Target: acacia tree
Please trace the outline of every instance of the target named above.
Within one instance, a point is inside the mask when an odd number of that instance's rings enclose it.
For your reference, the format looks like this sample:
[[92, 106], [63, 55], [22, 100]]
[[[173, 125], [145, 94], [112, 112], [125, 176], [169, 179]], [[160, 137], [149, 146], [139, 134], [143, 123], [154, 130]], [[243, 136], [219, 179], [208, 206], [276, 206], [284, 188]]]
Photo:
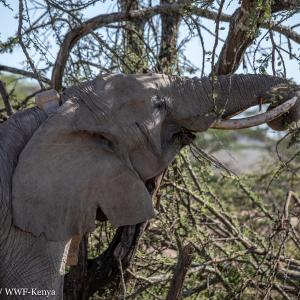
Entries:
[[[294, 252], [300, 250], [299, 237], [294, 226], [289, 224], [285, 227], [279, 220], [289, 220], [289, 208], [295, 200], [295, 207], [300, 204], [296, 194], [290, 192], [285, 204], [284, 215], [277, 215], [278, 206], [271, 210], [269, 205], [257, 199], [265, 184], [280, 182], [280, 176], [292, 178], [282, 189], [286, 192], [298, 184], [294, 182], [297, 171], [291, 167], [292, 159], [288, 171], [281, 166], [276, 171], [271, 171], [262, 179], [253, 179], [256, 184], [255, 194], [243, 181], [229, 170], [225, 170], [217, 186], [211, 181], [216, 178], [202, 165], [213, 164], [220, 167], [218, 162], [194, 145], [190, 152], [180, 156], [166, 173], [161, 186], [162, 175], [146, 184], [153, 196], [158, 210], [167, 214], [159, 214], [158, 221], [170, 230], [160, 229], [158, 225], [141, 224], [119, 228], [116, 232], [99, 225], [97, 233], [85, 238], [80, 245], [79, 263], [69, 271], [65, 278], [65, 299], [87, 299], [96, 293], [100, 299], [108, 294], [112, 297], [118, 297], [130, 290], [129, 298], [150, 299], [166, 294], [167, 299], [178, 299], [179, 295], [198, 299], [213, 296], [210, 286], [219, 286], [220, 290], [216, 297], [231, 299], [235, 297], [252, 297], [254, 292], [263, 299], [274, 297], [292, 299], [299, 296], [299, 287], [296, 283], [300, 275], [299, 257]], [[185, 1], [163, 0], [159, 2], [132, 0], [117, 0], [108, 13], [94, 14], [90, 18], [91, 11], [96, 11], [107, 2], [96, 0], [61, 1], [49, 0], [19, 0], [18, 7], [11, 7], [8, 2], [1, 0], [3, 9], [16, 10], [19, 19], [16, 34], [1, 43], [0, 53], [13, 52], [20, 46], [26, 59], [23, 68], [16, 68], [9, 65], [0, 65], [0, 70], [37, 81], [40, 88], [23, 99], [14, 100], [14, 90], [9, 92], [1, 81], [0, 90], [5, 106], [1, 109], [1, 118], [5, 119], [15, 111], [31, 105], [33, 97], [43, 89], [53, 88], [60, 92], [64, 87], [91, 78], [100, 73], [115, 72], [133, 73], [140, 72], [157, 72], [183, 75], [214, 76], [234, 73], [238, 70], [248, 72], [270, 72], [274, 75], [286, 77], [290, 72], [287, 60], [293, 60], [297, 66], [300, 61], [299, 46], [300, 42], [299, 25], [295, 20], [299, 17], [300, 1], [254, 1], [250, 0], [234, 1]], [[248, 199], [245, 204], [254, 215], [266, 218], [266, 240], [257, 240], [257, 223], [249, 223], [250, 214], [234, 221], [231, 208], [222, 202], [232, 196], [230, 189], [219, 196], [218, 188], [230, 185], [238, 187], [237, 197], [233, 203], [238, 203], [238, 199]], [[141, 236], [146, 227], [146, 232], [140, 245], [140, 250], [157, 257], [166, 251], [178, 249], [179, 253], [174, 274], [174, 265], [156, 259], [152, 264], [139, 253], [134, 267], [126, 272], [138, 247]], [[194, 64], [186, 54], [186, 50], [194, 39], [198, 41], [199, 63]], [[283, 197], [281, 190], [273, 189], [265, 198]], [[172, 204], [162, 203], [164, 197], [176, 199]], [[191, 156], [202, 163], [200, 167], [194, 166]], [[186, 289], [182, 291], [182, 283], [186, 276]], [[294, 130], [293, 140], [297, 142], [297, 131]], [[284, 252], [284, 248], [290, 248], [289, 257]], [[244, 221], [245, 230], [240, 228], [240, 221]], [[54, 41], [57, 46], [48, 49]], [[192, 252], [196, 263], [192, 264]]]

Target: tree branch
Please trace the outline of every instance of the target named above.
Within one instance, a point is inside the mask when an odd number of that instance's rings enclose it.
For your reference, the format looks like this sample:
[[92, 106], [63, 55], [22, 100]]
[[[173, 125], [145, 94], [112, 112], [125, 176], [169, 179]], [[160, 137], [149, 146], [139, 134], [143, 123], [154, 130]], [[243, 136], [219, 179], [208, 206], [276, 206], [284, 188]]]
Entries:
[[[124, 57], [121, 59], [126, 63], [122, 65], [122, 72], [127, 73], [132, 73], [131, 69], [138, 73], [147, 72], [148, 66], [147, 67], [148, 62], [145, 58], [145, 51], [144, 32], [145, 20], [136, 20], [134, 21], [129, 21], [125, 24], [128, 26], [123, 27], [123, 31]], [[140, 5], [138, 0], [118, 0], [121, 12], [126, 13], [132, 10], [140, 10]], [[130, 69], [127, 67], [130, 66]]]
[[141, 236], [147, 223], [143, 223], [130, 226], [125, 226], [118, 228], [114, 237], [108, 248], [97, 258], [87, 260], [86, 246], [86, 240], [81, 241], [80, 249], [79, 264], [71, 268], [70, 272], [65, 276], [64, 283], [64, 299], [81, 300], [87, 300], [96, 292], [98, 292], [106, 288], [111, 285], [117, 285], [119, 278], [119, 261], [121, 261], [123, 270], [124, 270], [129, 266], [137, 248], [139, 239]]
[[[286, 27], [274, 24], [272, 22], [264, 20], [264, 16], [268, 8], [267, 3], [261, 7], [258, 7], [257, 1], [251, 0], [243, 0], [240, 8], [237, 9], [231, 17], [229, 31], [227, 38], [222, 48], [216, 67], [216, 74], [222, 75], [234, 73], [238, 68], [246, 50], [256, 37], [258, 28], [260, 27], [279, 32], [279, 33], [284, 34], [289, 38], [299, 43], [300, 41], [300, 37], [297, 33]], [[271, 12], [277, 12], [283, 10], [290, 10], [300, 6], [299, 1], [276, 1], [276, 7], [271, 6]]]
[[[179, 25], [180, 17], [180, 13], [169, 14], [161, 14], [161, 38], [160, 49], [158, 57], [158, 63], [156, 68], [159, 72], [167, 74], [173, 74], [176, 66], [177, 60], [177, 44]], [[174, 2], [173, 0], [161, 0], [161, 4], [170, 4]]]
[[244, 0], [241, 5], [241, 7], [236, 10], [232, 16], [230, 22], [229, 31], [225, 42], [220, 53], [218, 61], [215, 67], [215, 71], [217, 75], [222, 75], [234, 73], [238, 68], [245, 52], [248, 47], [256, 37], [257, 30], [259, 26], [259, 21], [262, 17], [264, 13], [264, 8], [257, 9], [257, 1], [251, 0], [252, 1]]
[[4, 82], [3, 83], [0, 79], [0, 93], [2, 97], [5, 107], [5, 109], [7, 113], [8, 116], [12, 115], [14, 113], [9, 101], [9, 96], [6, 90]]
[[157, 6], [144, 9], [131, 11], [124, 13], [113, 13], [100, 15], [90, 19], [84, 22], [66, 34], [63, 43], [61, 44], [59, 52], [56, 59], [52, 74], [51, 83], [52, 81], [52, 88], [53, 88], [59, 91], [62, 85], [62, 80], [66, 63], [70, 52], [78, 40], [95, 30], [101, 27], [115, 22], [119, 22], [131, 20], [140, 20], [151, 17], [158, 14], [163, 13], [176, 12], [180, 9], [184, 9], [184, 5], [174, 4], [164, 4], [166, 5]]
[[[83, 37], [97, 29], [112, 23], [118, 22], [138, 20], [144, 20], [152, 17], [158, 14], [172, 14], [189, 15], [191, 14], [203, 17], [208, 19], [215, 20], [217, 16], [217, 13], [209, 10], [191, 6], [187, 8], [186, 4], [171, 3], [173, 4], [165, 4], [138, 10], [132, 10], [125, 13], [112, 13], [99, 15], [88, 20], [79, 25], [67, 33], [60, 47], [60, 49], [56, 59], [52, 74], [51, 82], [53, 88], [59, 91], [61, 89], [64, 70], [70, 53], [75, 44]], [[273, 30], [285, 35], [296, 42], [300, 41], [300, 35], [293, 31], [278, 25], [274, 25]], [[222, 14], [220, 17], [220, 21], [227, 22], [231, 21], [231, 15]], [[262, 26], [260, 27], [269, 29], [269, 24], [265, 23], [259, 25]], [[246, 42], [243, 50], [248, 44]], [[238, 17], [236, 13], [234, 17]], [[240, 22], [239, 24], [245, 25]]]
[[[288, 26], [278, 25], [271, 23], [271, 30], [279, 33], [282, 34], [288, 38], [299, 44], [300, 44], [300, 35], [289, 27]], [[261, 26], [262, 28], [266, 28], [266, 26]]]
[[176, 300], [180, 299], [181, 294], [184, 280], [188, 270], [192, 262], [193, 255], [194, 249], [192, 245], [193, 244], [189, 244], [184, 247], [181, 250], [179, 254], [178, 260], [174, 274], [168, 293], [166, 300]]
[[32, 70], [35, 75], [35, 76], [38, 81], [41, 88], [42, 89], [44, 89], [44, 86], [41, 80], [40, 81], [40, 76], [26, 48], [26, 47], [23, 42], [22, 37], [23, 16], [23, 12], [24, 8], [23, 0], [19, 0], [19, 18], [18, 33], [18, 37], [19, 43], [22, 49]]
[[290, 10], [299, 9], [300, 5], [299, 1], [297, 0], [277, 0], [273, 1], [271, 8], [272, 9], [272, 13], [275, 13], [286, 10]]
[[[22, 76], [34, 79], [37, 79], [36, 75], [32, 72], [31, 72], [16, 68], [3, 65], [0, 65], [0, 71], [3, 71], [8, 72], [14, 74], [22, 75]], [[47, 84], [49, 84], [52, 82], [49, 79], [43, 76], [40, 76], [40, 80]]]
[[[297, 32], [293, 31], [290, 27], [282, 25], [277, 25], [276, 23], [272, 22], [271, 23], [267, 22], [269, 23], [264, 23], [260, 24], [260, 28], [263, 28], [269, 30], [271, 29], [272, 31], [277, 32], [284, 35], [295, 42], [300, 44], [300, 36]], [[209, 11], [210, 10], [204, 11], [200, 10], [202, 9], [195, 8], [191, 8], [191, 12], [195, 15], [197, 15], [211, 20], [215, 20], [217, 18], [218, 14], [217, 12]], [[220, 21], [228, 23], [229, 21], [230, 23], [233, 16], [223, 13], [222, 13], [220, 17]]]

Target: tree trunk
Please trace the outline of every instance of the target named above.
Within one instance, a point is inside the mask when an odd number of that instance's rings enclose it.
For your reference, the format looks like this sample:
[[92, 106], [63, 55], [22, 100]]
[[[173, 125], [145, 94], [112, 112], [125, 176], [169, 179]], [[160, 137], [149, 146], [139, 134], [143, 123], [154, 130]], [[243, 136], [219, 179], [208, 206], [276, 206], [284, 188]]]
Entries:
[[[180, 15], [175, 13], [171, 15], [161, 14], [161, 41], [157, 67], [158, 72], [166, 74], [173, 74], [176, 69], [178, 56], [177, 53], [177, 44]], [[173, 0], [161, 0], [161, 4], [170, 4], [176, 2]]]
[[[144, 29], [145, 21], [140, 19], [140, 20], [126, 22], [126, 26], [123, 31], [123, 36], [124, 54], [122, 60], [122, 68], [123, 73], [143, 73], [147, 72], [147, 61], [145, 58], [144, 35]], [[127, 13], [131, 10], [139, 10], [139, 0], [119, 0], [120, 9], [122, 13]]]

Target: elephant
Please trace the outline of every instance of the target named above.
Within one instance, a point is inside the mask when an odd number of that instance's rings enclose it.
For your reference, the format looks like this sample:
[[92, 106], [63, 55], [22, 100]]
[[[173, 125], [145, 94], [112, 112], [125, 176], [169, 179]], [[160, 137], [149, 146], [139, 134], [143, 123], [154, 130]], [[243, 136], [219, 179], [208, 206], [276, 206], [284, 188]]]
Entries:
[[145, 186], [145, 182], [160, 175], [168, 166], [183, 147], [191, 143], [198, 133], [204, 132], [210, 128], [226, 128], [220, 125], [235, 115], [261, 102], [271, 104], [270, 112], [293, 98], [293, 103], [285, 112], [264, 120], [274, 130], [285, 130], [288, 124], [299, 121], [300, 113], [299, 86], [283, 78], [265, 75], [228, 75], [215, 78], [191, 78], [152, 74], [113, 74], [99, 75], [95, 79], [64, 89], [60, 95], [60, 106], [48, 112], [38, 107], [31, 108], [13, 115], [0, 126], [0, 192], [0, 287], [1, 299], [11, 292], [16, 299], [35, 299], [38, 294], [55, 299], [62, 299], [63, 277], [72, 237], [81, 237], [95, 228], [96, 211], [100, 209], [103, 219], [107, 219], [116, 227], [138, 224], [155, 217], [150, 195]]

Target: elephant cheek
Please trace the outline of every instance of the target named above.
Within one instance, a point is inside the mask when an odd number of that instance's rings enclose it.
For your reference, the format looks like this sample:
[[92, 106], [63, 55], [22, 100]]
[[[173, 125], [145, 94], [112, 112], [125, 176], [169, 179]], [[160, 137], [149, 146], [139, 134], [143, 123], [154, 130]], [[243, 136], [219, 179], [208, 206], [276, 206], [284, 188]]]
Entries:
[[207, 130], [210, 126], [216, 119], [216, 116], [213, 114], [209, 114], [211, 115], [198, 115], [179, 121], [178, 124], [179, 125], [185, 129], [186, 129], [193, 132], [202, 132]]

